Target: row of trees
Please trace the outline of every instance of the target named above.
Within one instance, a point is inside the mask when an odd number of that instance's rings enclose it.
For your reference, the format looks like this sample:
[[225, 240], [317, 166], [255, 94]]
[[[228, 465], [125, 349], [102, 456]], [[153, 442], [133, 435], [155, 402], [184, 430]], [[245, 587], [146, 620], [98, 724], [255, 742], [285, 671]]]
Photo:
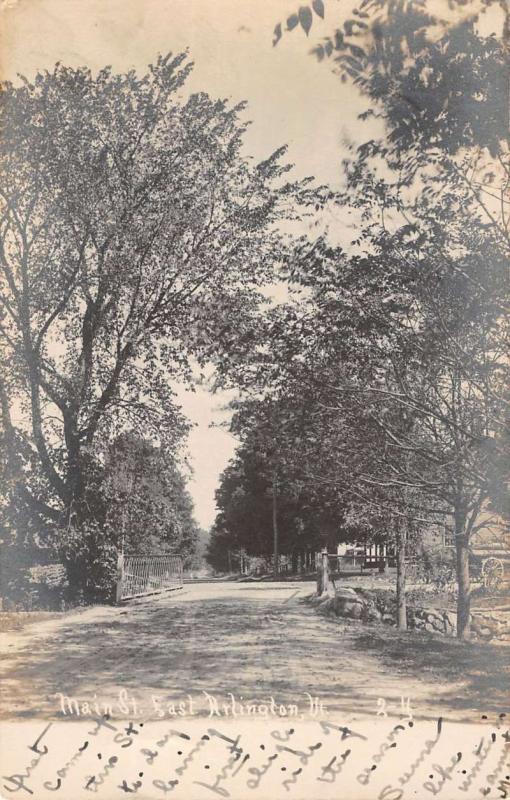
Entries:
[[[283, 267], [293, 299], [268, 313], [264, 341], [248, 366], [240, 364], [224, 378], [244, 386], [245, 396], [232, 423], [245, 444], [262, 435], [280, 485], [304, 486], [329, 504], [333, 494], [344, 517], [372, 531], [390, 530], [399, 548], [399, 588], [402, 597], [406, 542], [436, 521], [446, 520], [454, 535], [458, 586], [458, 636], [469, 638], [470, 581], [469, 564], [471, 536], [486, 522], [489, 507], [503, 514], [508, 492], [508, 288], [510, 241], [509, 57], [502, 37], [479, 33], [480, 15], [447, 23], [433, 16], [422, 3], [402, 2], [387, 4], [364, 2], [335, 34], [336, 49], [326, 41], [325, 52], [370, 100], [365, 118], [378, 117], [384, 124], [384, 134], [353, 147], [344, 164], [345, 190], [334, 200], [355, 222], [356, 237], [345, 247], [333, 246], [325, 235], [312, 242], [304, 237]], [[233, 497], [230, 491], [229, 513], [221, 512], [216, 527], [238, 530], [232, 519]], [[228, 491], [230, 473], [226, 471], [222, 491]]]
[[257, 329], [258, 287], [270, 280], [273, 264], [282, 259], [289, 245], [276, 224], [295, 217], [311, 197], [307, 185], [287, 181], [282, 148], [258, 164], [243, 154], [243, 105], [233, 107], [202, 92], [185, 97], [184, 86], [192, 66], [184, 54], [162, 57], [143, 76], [132, 72], [119, 76], [106, 67], [97, 74], [61, 65], [16, 84], [3, 84], [1, 97], [0, 324], [3, 369], [0, 379], [2, 438], [2, 502], [4, 531], [34, 532], [43, 545], [51, 540], [67, 567], [72, 586], [89, 593], [92, 564], [108, 561], [108, 553], [118, 542], [108, 521], [127, 497], [116, 470], [119, 464], [142, 476], [145, 499], [129, 505], [125, 513], [145, 518], [149, 537], [173, 542], [174, 548], [188, 548], [176, 526], [191, 515], [176, 466], [188, 425], [176, 403], [172, 387], [176, 381], [192, 384], [194, 368], [214, 357], [241, 357], [251, 346]]
[[250, 555], [274, 555], [276, 566], [280, 554], [292, 555], [295, 564], [298, 554], [319, 549], [327, 543], [332, 549], [339, 540], [340, 525], [345, 522], [342, 498], [336, 493], [327, 495], [323, 487], [319, 489], [303, 477], [303, 472], [293, 460], [296, 452], [285, 453], [268, 427], [268, 413], [274, 413], [273, 420], [280, 424], [278, 409], [270, 410], [268, 402], [262, 404], [249, 404], [250, 418], [247, 419], [248, 406], [238, 409], [233, 423], [242, 441], [230, 463], [222, 474], [216, 496], [217, 515], [211, 534], [208, 550], [208, 561], [216, 570], [225, 571], [229, 568], [228, 551], [243, 551]]
[[[194, 538], [178, 464], [187, 426], [171, 388], [176, 380], [192, 385], [194, 368], [215, 364], [218, 384], [241, 389], [232, 424], [243, 445], [221, 483], [215, 541], [266, 549], [269, 523], [289, 549], [353, 525], [370, 532], [393, 531], [399, 545], [401, 583], [406, 543], [431, 521], [447, 519], [455, 536], [459, 593], [458, 632], [469, 636], [469, 545], [488, 503], [505, 511], [508, 431], [508, 270], [510, 243], [509, 57], [505, 39], [480, 26], [496, 2], [484, 0], [468, 15], [440, 18], [422, 2], [365, 0], [315, 50], [367, 97], [366, 119], [376, 119], [381, 135], [350, 147], [341, 194], [288, 179], [283, 147], [258, 164], [243, 153], [243, 109], [200, 93], [185, 97], [185, 85], [191, 66], [184, 55], [162, 57], [143, 75], [57, 67], [17, 85], [4, 84], [1, 98], [0, 331], [4, 369], [0, 377], [3, 528], [54, 543], [75, 586], [90, 594], [91, 563], [107, 563], [113, 542], [109, 515], [119, 508], [118, 521], [150, 518], [152, 535], [176, 549]], [[295, 237], [296, 222], [325, 208], [330, 215], [353, 219], [354, 238], [340, 247], [328, 235]], [[330, 7], [315, 1], [287, 20], [287, 29], [309, 31]], [[268, 307], [260, 290], [282, 279], [289, 286], [289, 302]], [[126, 475], [151, 475], [137, 501]], [[508, 12], [500, 17], [508, 34]]]

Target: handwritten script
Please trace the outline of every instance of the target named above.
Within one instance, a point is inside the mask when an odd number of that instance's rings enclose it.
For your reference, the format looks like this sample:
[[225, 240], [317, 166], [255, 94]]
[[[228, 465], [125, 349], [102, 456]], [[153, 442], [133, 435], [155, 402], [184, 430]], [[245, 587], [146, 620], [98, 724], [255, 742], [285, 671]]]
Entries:
[[398, 800], [439, 796], [443, 800], [480, 797], [510, 799], [510, 734], [507, 718], [503, 712], [466, 724], [434, 720], [397, 719], [388, 717], [350, 722], [339, 720], [299, 720], [193, 719], [169, 721], [113, 719], [106, 715], [84, 719], [69, 718], [52, 722], [5, 722], [1, 727], [1, 790], [3, 797], [61, 798], [79, 800], [96, 795], [106, 800], [134, 795], [141, 800], [167, 797], [206, 798], [300, 798], [358, 800]]

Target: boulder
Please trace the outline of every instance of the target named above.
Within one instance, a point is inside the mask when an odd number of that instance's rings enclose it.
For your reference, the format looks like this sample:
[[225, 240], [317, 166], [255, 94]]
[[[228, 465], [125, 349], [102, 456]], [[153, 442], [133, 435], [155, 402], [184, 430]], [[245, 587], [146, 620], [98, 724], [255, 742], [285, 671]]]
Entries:
[[[343, 597], [351, 599], [352, 598], [358, 598], [359, 596], [353, 588], [347, 587], [340, 587], [335, 590], [335, 597], [341, 598]], [[361, 598], [360, 599], [361, 602]]]
[[351, 603], [346, 603], [344, 606], [343, 615], [349, 618], [354, 619], [359, 619], [362, 617], [364, 610], [364, 604], [357, 602], [353, 602]]
[[316, 594], [314, 594], [307, 598], [307, 602], [311, 604], [312, 605], [316, 605], [320, 604], [321, 600], [321, 597]]
[[494, 635], [493, 631], [489, 628], [483, 627], [475, 631], [476, 636], [486, 641], [490, 641], [494, 636]]
[[355, 596], [351, 597], [341, 597], [335, 596], [334, 600], [335, 608], [342, 609], [345, 605], [357, 604], [363, 607], [363, 601], [356, 597]]
[[420, 609], [420, 610], [424, 617], [430, 620], [436, 618], [438, 614], [438, 609], [431, 607], [425, 607]]
[[378, 597], [376, 593], [372, 591], [362, 588], [357, 588], [355, 592], [365, 600], [374, 604], [377, 602]]
[[407, 611], [407, 625], [409, 629], [412, 629], [416, 627], [416, 617], [415, 610], [412, 608], [408, 608]]
[[445, 622], [445, 627], [454, 631], [456, 630], [457, 618], [456, 613], [452, 611], [443, 611], [443, 618]]
[[356, 619], [360, 619], [366, 611], [366, 604], [361, 597], [357, 595], [354, 591], [351, 592], [341, 589], [335, 594], [334, 601], [334, 610], [337, 615]]
[[334, 609], [330, 606], [322, 606], [317, 609], [317, 613], [323, 616], [327, 616], [330, 617], [335, 615]]
[[435, 632], [437, 632], [443, 634], [445, 633], [445, 624], [442, 616], [438, 616], [430, 622]]

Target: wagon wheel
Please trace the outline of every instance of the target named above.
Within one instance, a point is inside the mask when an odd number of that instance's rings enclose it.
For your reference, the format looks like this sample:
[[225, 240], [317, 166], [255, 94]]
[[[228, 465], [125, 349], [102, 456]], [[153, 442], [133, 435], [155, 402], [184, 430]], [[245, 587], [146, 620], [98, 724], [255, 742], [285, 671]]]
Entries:
[[504, 573], [504, 563], [499, 559], [492, 557], [485, 560], [482, 567], [482, 577], [484, 588], [497, 591], [502, 581]]

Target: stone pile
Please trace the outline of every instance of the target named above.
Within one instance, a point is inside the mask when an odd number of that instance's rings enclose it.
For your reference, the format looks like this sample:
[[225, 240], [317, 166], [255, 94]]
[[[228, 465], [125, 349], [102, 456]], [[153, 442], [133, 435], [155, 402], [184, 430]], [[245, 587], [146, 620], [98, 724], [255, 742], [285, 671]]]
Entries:
[[[369, 591], [361, 588], [342, 587], [337, 589], [334, 596], [312, 597], [309, 601], [318, 606], [319, 613], [332, 614], [344, 618], [366, 622], [379, 622], [396, 625], [396, 601], [394, 593]], [[407, 610], [408, 625], [410, 629], [422, 630], [443, 635], [454, 636], [456, 632], [456, 611], [432, 607], [409, 606]], [[474, 611], [471, 617], [472, 638], [484, 641], [510, 643], [510, 609], [501, 611]]]

